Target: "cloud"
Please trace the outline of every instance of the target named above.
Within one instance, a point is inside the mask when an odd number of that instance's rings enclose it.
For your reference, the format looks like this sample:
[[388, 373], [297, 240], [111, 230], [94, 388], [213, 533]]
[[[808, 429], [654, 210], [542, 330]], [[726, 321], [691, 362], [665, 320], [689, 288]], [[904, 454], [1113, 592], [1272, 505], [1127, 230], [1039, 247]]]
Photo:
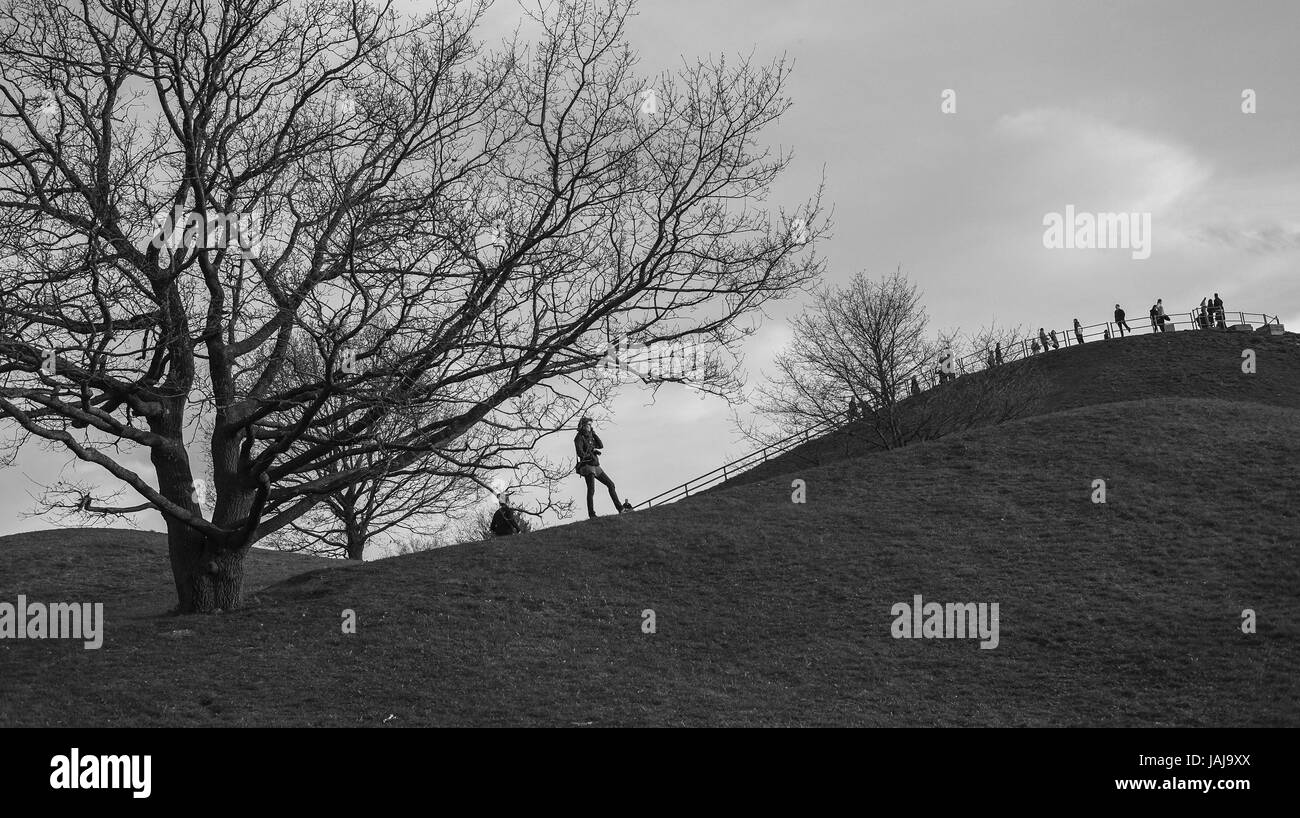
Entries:
[[1224, 224], [1206, 225], [1195, 235], [1197, 239], [1209, 244], [1216, 244], [1226, 248], [1259, 255], [1300, 250], [1300, 231], [1292, 231], [1278, 224], [1271, 224], [1255, 228]]
[[1153, 212], [1158, 220], [1166, 221], [1175, 205], [1201, 188], [1214, 175], [1211, 165], [1184, 146], [1132, 128], [1127, 128], [1082, 111], [1059, 108], [1040, 108], [1002, 116], [994, 125], [994, 135], [1006, 147], [1015, 151], [1021, 181], [1045, 196], [1057, 196], [1060, 206], [1070, 204], [1096, 211]]

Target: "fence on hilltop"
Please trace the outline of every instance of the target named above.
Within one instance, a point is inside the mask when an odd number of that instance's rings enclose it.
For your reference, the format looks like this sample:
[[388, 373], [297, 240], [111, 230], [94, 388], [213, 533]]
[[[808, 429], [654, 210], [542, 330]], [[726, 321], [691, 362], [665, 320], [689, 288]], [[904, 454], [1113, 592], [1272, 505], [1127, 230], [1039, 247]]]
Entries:
[[[673, 502], [715, 486], [797, 447], [825, 436], [848, 422], [848, 409], [832, 417], [818, 422], [804, 430], [772, 443], [656, 495], [636, 505], [640, 509]], [[955, 360], [955, 375], [969, 374], [987, 368], [991, 350], [978, 350]], [[1270, 317], [1265, 313], [1224, 312], [1226, 325], [1243, 324], [1279, 324], [1278, 315]], [[1117, 338], [1117, 322], [1108, 321], [1079, 327], [1083, 342], [1093, 339]], [[1034, 356], [1033, 343], [1039, 336], [1034, 335], [1003, 349], [1002, 364]], [[1187, 319], [1170, 317], [1166, 324], [1173, 332], [1182, 328], [1199, 329], [1199, 308], [1187, 312]], [[1126, 314], [1126, 323], [1130, 328], [1129, 334], [1152, 334], [1160, 332], [1145, 314], [1139, 320], [1129, 320]], [[1066, 347], [1080, 344], [1072, 325], [1068, 330], [1056, 330], [1059, 345]], [[925, 383], [924, 389], [933, 388], [937, 383], [937, 378]], [[1044, 328], [1044, 334], [1050, 338], [1051, 329]]]

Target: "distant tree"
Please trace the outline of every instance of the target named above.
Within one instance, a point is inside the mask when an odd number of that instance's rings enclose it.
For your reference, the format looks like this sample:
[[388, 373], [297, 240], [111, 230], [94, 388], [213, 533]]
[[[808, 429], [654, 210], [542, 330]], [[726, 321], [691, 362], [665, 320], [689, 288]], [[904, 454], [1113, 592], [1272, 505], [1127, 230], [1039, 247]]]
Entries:
[[[522, 22], [538, 39], [527, 49], [512, 41], [489, 53], [473, 37], [487, 4], [430, 0], [413, 19], [355, 0], [152, 2], [148, 0], [33, 0], [0, 7], [0, 419], [13, 431], [10, 453], [31, 438], [62, 448], [140, 496], [135, 506], [78, 499], [82, 513], [159, 512], [166, 524], [179, 611], [208, 612], [239, 607], [247, 549], [352, 487], [459, 460], [476, 429], [514, 428], [525, 446], [563, 426], [588, 398], [613, 323], [644, 343], [703, 340], [730, 350], [766, 304], [814, 281], [822, 266], [811, 250], [823, 230], [818, 194], [787, 212], [762, 206], [790, 158], [759, 145], [758, 134], [786, 111], [787, 63], [690, 62], [671, 76], [638, 77], [625, 29], [631, 10], [626, 0], [542, 4]], [[310, 339], [321, 366], [295, 369], [290, 352], [296, 339]], [[471, 460], [458, 469], [473, 480], [482, 464]]]
[[868, 430], [885, 446], [904, 445], [908, 436], [902, 425], [897, 406], [907, 395], [912, 377], [926, 381], [937, 360], [938, 346], [926, 338], [928, 319], [917, 289], [900, 270], [876, 282], [860, 272], [844, 287], [825, 286], [815, 289], [811, 306], [791, 322], [793, 341], [776, 356], [777, 373], [756, 390], [758, 413], [777, 424], [776, 436], [792, 433], [822, 421], [841, 421], [851, 398], [864, 408]]
[[[850, 399], [862, 406], [862, 420], [850, 426], [850, 434], [863, 436], [872, 447], [892, 448], [984, 424], [1001, 422], [1028, 413], [1043, 396], [1042, 380], [1028, 366], [1000, 367], [969, 377], [984, 366], [984, 351], [1004, 339], [1004, 352], [1019, 336], [1017, 331], [990, 327], [968, 336], [955, 331], [928, 338], [928, 320], [918, 289], [899, 271], [876, 282], [859, 272], [846, 287], [823, 287], [815, 290], [811, 306], [792, 321], [793, 341], [776, 356], [777, 372], [756, 390], [756, 411], [769, 427], [740, 423], [742, 434], [764, 444], [823, 423], [844, 423]], [[940, 368], [946, 367], [954, 378], [936, 386]], [[915, 398], [910, 396], [913, 378], [924, 391]]]

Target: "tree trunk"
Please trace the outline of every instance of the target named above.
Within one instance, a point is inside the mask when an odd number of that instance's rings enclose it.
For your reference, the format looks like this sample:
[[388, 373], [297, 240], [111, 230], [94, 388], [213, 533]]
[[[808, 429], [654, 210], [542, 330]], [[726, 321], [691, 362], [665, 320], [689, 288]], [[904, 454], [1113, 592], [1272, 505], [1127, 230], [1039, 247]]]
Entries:
[[212, 613], [237, 609], [242, 602], [243, 561], [248, 549], [217, 542], [182, 523], [168, 520], [169, 550], [178, 599], [178, 613]]
[[350, 560], [362, 560], [366, 540], [356, 528], [349, 526], [347, 529], [347, 558]]

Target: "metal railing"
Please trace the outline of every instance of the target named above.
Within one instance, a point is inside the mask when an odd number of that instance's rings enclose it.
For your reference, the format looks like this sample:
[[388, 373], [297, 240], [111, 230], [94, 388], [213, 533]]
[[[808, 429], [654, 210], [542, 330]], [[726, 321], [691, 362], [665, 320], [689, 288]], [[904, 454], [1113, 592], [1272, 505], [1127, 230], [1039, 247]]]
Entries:
[[698, 492], [725, 481], [792, 449], [819, 438], [841, 427], [849, 412], [845, 411], [831, 418], [820, 421], [809, 428], [772, 443], [733, 461], [655, 496], [636, 505], [637, 509], [669, 503], [690, 495], [692, 491]]
[[[1269, 316], [1263, 313], [1235, 312], [1225, 312], [1225, 325], [1230, 326], [1237, 324], [1261, 324], [1280, 323], [1278, 316]], [[1084, 342], [1090, 339], [1104, 340], [1108, 332], [1110, 338], [1120, 338], [1118, 324], [1114, 320], [1080, 327]], [[988, 351], [977, 351], [957, 360], [957, 374], [968, 374], [987, 367]], [[1032, 343], [1040, 339], [1035, 335], [1016, 342], [1011, 348], [1003, 350], [1003, 363], [1033, 356]], [[1186, 312], [1187, 318], [1175, 318], [1171, 314], [1166, 324], [1174, 331], [1184, 329], [1201, 329], [1198, 320], [1199, 308]], [[1130, 328], [1127, 334], [1157, 334], [1162, 331], [1151, 324], [1149, 316], [1145, 314], [1139, 319], [1129, 319], [1126, 315], [1126, 325]], [[1080, 344], [1071, 325], [1070, 329], [1056, 329], [1058, 346], [1066, 347]], [[1050, 346], [1050, 334], [1054, 328], [1043, 328]], [[1041, 340], [1038, 354], [1058, 348], [1042, 349]]]
[[[796, 447], [820, 438], [841, 427], [849, 417], [846, 411], [814, 424], [809, 428], [772, 443], [635, 505], [636, 510], [673, 502], [721, 483]], [[990, 351], [977, 351], [955, 360], [956, 375], [970, 374], [988, 368]], [[1045, 353], [1042, 349], [1034, 353], [1031, 343], [1039, 339], [1035, 336], [1015, 342], [1009, 349], [1004, 349], [1001, 364]], [[1080, 327], [1080, 333], [1085, 343], [1090, 339], [1118, 338], [1117, 322], [1109, 321]], [[1229, 326], [1236, 324], [1261, 324], [1280, 323], [1278, 317], [1261, 313], [1225, 312], [1225, 323]], [[1199, 329], [1199, 309], [1188, 311], [1186, 320], [1170, 318], [1165, 324], [1176, 331], [1182, 328]], [[1127, 334], [1156, 334], [1162, 331], [1150, 323], [1149, 315], [1143, 315], [1141, 324], [1135, 327], [1126, 317], [1126, 324], [1131, 328]], [[1072, 326], [1068, 331], [1057, 330], [1058, 345], [1064, 347], [1080, 344]], [[933, 388], [939, 381], [937, 371], [925, 388]], [[1050, 344], [1050, 329], [1044, 328]], [[864, 410], [870, 411], [873, 406], [867, 405]]]

